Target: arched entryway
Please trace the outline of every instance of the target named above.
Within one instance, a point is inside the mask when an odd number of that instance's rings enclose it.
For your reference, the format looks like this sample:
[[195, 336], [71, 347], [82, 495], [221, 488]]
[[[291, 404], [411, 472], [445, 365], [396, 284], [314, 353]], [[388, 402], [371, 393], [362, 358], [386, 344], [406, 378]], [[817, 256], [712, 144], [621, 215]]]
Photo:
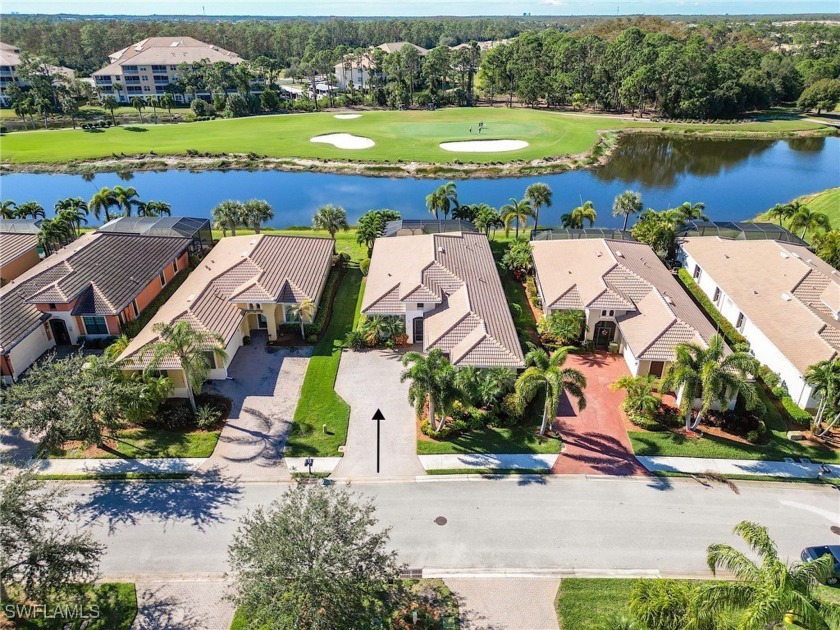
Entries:
[[616, 322], [604, 320], [596, 323], [594, 327], [594, 333], [593, 337], [596, 349], [603, 350], [608, 350], [610, 343], [614, 340], [616, 328]]
[[50, 328], [56, 345], [71, 345], [71, 339], [66, 324], [62, 319], [53, 318], [49, 320]]

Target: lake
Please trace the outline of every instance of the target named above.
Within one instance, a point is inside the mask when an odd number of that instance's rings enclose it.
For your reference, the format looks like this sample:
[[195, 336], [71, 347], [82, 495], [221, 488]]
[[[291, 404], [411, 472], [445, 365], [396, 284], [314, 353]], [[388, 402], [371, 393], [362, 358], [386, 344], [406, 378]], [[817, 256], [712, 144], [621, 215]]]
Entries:
[[[775, 141], [753, 140], [721, 140], [644, 135], [625, 136], [608, 164], [599, 168], [538, 177], [457, 180], [460, 203], [485, 202], [498, 207], [523, 194], [528, 185], [539, 180], [550, 185], [554, 192], [553, 208], [541, 212], [541, 224], [558, 225], [561, 215], [587, 199], [593, 201], [598, 212], [597, 226], [620, 226], [621, 220], [610, 216], [613, 198], [627, 188], [641, 192], [645, 206], [659, 210], [686, 202], [704, 201], [708, 215], [715, 220], [741, 220], [800, 195], [840, 185], [840, 138], [807, 138]], [[76, 196], [89, 199], [98, 188], [120, 184], [135, 186], [143, 200], [163, 200], [170, 203], [176, 215], [208, 217], [214, 205], [225, 199], [266, 198], [275, 209], [274, 226], [309, 225], [315, 208], [328, 202], [345, 207], [352, 222], [368, 209], [393, 207], [407, 218], [428, 217], [423, 200], [441, 181], [273, 171], [207, 171], [194, 173], [174, 170], [162, 172], [109, 173], [92, 176], [52, 174], [8, 174], [0, 177], [0, 197], [21, 203], [32, 199], [50, 210], [57, 199]]]

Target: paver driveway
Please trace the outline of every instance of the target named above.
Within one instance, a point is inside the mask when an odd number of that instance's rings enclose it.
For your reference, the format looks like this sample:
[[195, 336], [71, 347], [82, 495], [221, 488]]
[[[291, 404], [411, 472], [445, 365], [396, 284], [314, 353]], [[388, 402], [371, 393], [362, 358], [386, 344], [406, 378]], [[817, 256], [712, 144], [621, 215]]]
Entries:
[[508, 578], [446, 578], [445, 583], [455, 594], [459, 602], [461, 628], [467, 630], [557, 630], [558, 624], [554, 603], [560, 582], [560, 578]]
[[228, 371], [231, 378], [225, 381], [208, 381], [207, 389], [229, 397], [232, 401], [231, 413], [212, 456], [202, 468], [208, 470], [219, 470], [224, 476], [236, 477], [243, 481], [289, 479], [290, 474], [282, 458], [283, 447], [292, 421], [311, 353], [311, 348], [267, 347], [264, 336], [254, 335], [252, 344], [239, 349]]
[[344, 456], [333, 473], [332, 478], [376, 478], [376, 423], [372, 418], [377, 409], [381, 410], [385, 418], [381, 423], [380, 477], [385, 478], [423, 475], [425, 472], [416, 454], [416, 423], [414, 409], [409, 405], [407, 397], [409, 383], [400, 383], [402, 353], [389, 350], [373, 350], [361, 352], [345, 351], [342, 356], [334, 390], [352, 407], [347, 442]]
[[612, 391], [609, 386], [619, 378], [630, 374], [622, 355], [599, 352], [583, 355], [569, 354], [565, 365], [580, 370], [587, 378], [586, 396], [587, 406], [582, 412], [564, 394], [553, 427], [559, 431], [564, 442], [564, 449], [552, 469], [553, 473], [568, 474], [638, 475], [648, 474], [646, 470], [635, 458], [619, 407], [625, 395], [623, 391]]

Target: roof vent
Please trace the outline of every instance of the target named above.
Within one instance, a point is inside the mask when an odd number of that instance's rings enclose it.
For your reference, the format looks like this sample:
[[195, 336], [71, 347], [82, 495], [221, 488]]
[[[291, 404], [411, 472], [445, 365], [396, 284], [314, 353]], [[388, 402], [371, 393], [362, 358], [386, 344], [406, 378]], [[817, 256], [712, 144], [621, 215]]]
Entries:
[[596, 253], [596, 257], [601, 257], [602, 255], [602, 253], [598, 250], [596, 250], [595, 255]]
[[790, 257], [790, 253], [785, 250], [780, 250], [780, 256], [785, 259], [787, 259]]
[[619, 250], [615, 250], [615, 255], [618, 257], [622, 258], [624, 257], [623, 253]]
[[798, 259], [801, 259], [801, 257], [798, 253], [792, 252], [791, 251], [791, 256], [792, 256]]
[[782, 299], [788, 302], [789, 302], [793, 299], [791, 295], [788, 293], [782, 293], [781, 295]]
[[439, 245], [437, 249], [438, 253], [444, 253], [445, 251], [444, 247]]
[[673, 299], [668, 295], [666, 294], [663, 295], [664, 299], [668, 304], [673, 305], [674, 303]]
[[195, 294], [190, 294], [185, 301], [190, 302], [195, 298]]

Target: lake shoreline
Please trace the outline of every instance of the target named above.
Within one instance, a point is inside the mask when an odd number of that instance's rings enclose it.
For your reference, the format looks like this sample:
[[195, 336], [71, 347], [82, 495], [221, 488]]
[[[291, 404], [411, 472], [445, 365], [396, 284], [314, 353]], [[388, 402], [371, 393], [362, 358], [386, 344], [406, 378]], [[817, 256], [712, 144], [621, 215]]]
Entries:
[[493, 163], [465, 162], [459, 159], [448, 163], [435, 163], [398, 160], [394, 162], [385, 161], [323, 160], [307, 158], [257, 156], [250, 154], [207, 153], [191, 155], [158, 155], [153, 152], [119, 157], [63, 162], [1, 163], [0, 174], [55, 174], [78, 175], [105, 173], [178, 170], [192, 172], [227, 170], [300, 172], [392, 178], [437, 179], [490, 179], [550, 175], [599, 166], [607, 163], [622, 136], [637, 134], [656, 135], [670, 137], [728, 140], [780, 140], [800, 138], [820, 138], [840, 135], [838, 129], [826, 126], [812, 130], [763, 132], [736, 130], [669, 129], [665, 128], [646, 129], [634, 128], [599, 132], [599, 138], [588, 152], [571, 155]]

